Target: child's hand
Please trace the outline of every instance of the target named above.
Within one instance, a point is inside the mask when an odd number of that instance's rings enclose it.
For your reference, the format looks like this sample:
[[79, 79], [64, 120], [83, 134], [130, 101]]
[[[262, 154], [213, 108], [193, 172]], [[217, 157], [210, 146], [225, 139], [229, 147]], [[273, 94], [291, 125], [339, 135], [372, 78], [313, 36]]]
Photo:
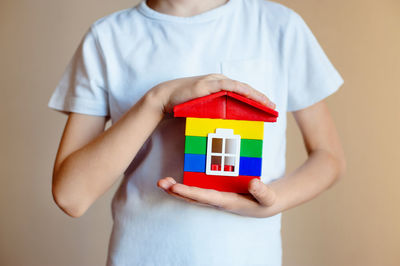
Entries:
[[230, 79], [221, 74], [209, 74], [209, 75], [190, 77], [177, 79], [164, 82], [154, 87], [150, 92], [151, 93], [156, 96], [157, 102], [157, 106], [167, 113], [171, 112], [174, 106], [187, 101], [223, 90], [232, 91], [254, 100], [273, 109], [275, 108], [275, 104], [270, 101], [265, 95], [249, 86], [250, 85], [234, 80]]
[[173, 196], [195, 204], [212, 207], [245, 216], [263, 218], [277, 214], [279, 211], [274, 204], [277, 198], [275, 191], [256, 178], [255, 178], [249, 182], [249, 195], [229, 192], [222, 192], [211, 189], [206, 189], [184, 185], [176, 182], [172, 177], [166, 177], [158, 181], [157, 185], [169, 194]]

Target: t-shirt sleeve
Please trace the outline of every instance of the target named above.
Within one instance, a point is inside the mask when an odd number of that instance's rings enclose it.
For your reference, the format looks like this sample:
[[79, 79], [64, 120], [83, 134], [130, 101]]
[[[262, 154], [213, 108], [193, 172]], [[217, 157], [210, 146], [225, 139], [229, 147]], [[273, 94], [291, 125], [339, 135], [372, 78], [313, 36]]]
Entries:
[[322, 100], [333, 93], [338, 90], [343, 83], [343, 79], [329, 60], [313, 34], [302, 18], [296, 12], [291, 12], [286, 32], [284, 50], [285, 64], [287, 68], [288, 90], [288, 94], [287, 111], [296, 111], [310, 106]]
[[84, 114], [100, 116], [109, 116], [108, 91], [106, 87], [105, 64], [103, 55], [98, 43], [95, 30], [92, 26], [86, 33], [66, 69], [58, 85], [51, 96], [48, 105], [51, 108], [65, 113], [74, 112]]

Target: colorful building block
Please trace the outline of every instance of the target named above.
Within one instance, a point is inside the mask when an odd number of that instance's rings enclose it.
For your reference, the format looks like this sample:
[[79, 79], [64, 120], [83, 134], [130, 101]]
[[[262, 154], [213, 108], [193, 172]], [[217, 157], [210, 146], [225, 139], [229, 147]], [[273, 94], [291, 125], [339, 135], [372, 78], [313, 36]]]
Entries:
[[264, 131], [264, 122], [275, 122], [278, 116], [278, 112], [247, 98], [231, 92], [222, 91], [181, 104], [174, 107], [174, 117], [186, 117], [184, 174], [183, 183], [187, 185], [239, 193], [248, 193], [248, 182], [254, 178], [260, 179], [262, 172], [262, 158]]
[[198, 154], [206, 154], [207, 148], [207, 139], [206, 137], [192, 136], [185, 136], [185, 153]]
[[[240, 157], [262, 157], [263, 140], [247, 139], [242, 138], [240, 148]], [[206, 154], [207, 148], [207, 137], [191, 136], [185, 136], [185, 153], [198, 154]]]
[[183, 180], [184, 184], [190, 186], [194, 186], [202, 188], [213, 189], [221, 191], [229, 192], [244, 193], [248, 193], [248, 182], [255, 178], [260, 179], [260, 177], [250, 176], [238, 176], [233, 178], [228, 176], [216, 176], [206, 175], [205, 173], [195, 172], [184, 172]]
[[240, 166], [239, 175], [252, 176], [261, 176], [262, 160], [262, 158], [244, 157], [240, 157]]
[[196, 118], [188, 117], [186, 120], [186, 125], [185, 136], [198, 136], [207, 137], [209, 133], [215, 133], [217, 128], [233, 129], [235, 134], [241, 135], [241, 138], [248, 139], [256, 139], [263, 140], [263, 132], [264, 126], [263, 122], [257, 121], [246, 121], [234, 120], [216, 119], [200, 118]]
[[[268, 122], [276, 122], [277, 116], [277, 112], [257, 102], [255, 102], [247, 98], [237, 94], [228, 91], [227, 95], [231, 97], [227, 97], [226, 110], [226, 119], [261, 121]], [[249, 108], [250, 105], [253, 108]]]
[[275, 122], [278, 116], [278, 112], [250, 99], [235, 93], [226, 91], [221, 91], [216, 93], [195, 99], [181, 104], [174, 107], [174, 116], [179, 117], [215, 118], [258, 121], [271, 122]]
[[196, 154], [185, 154], [184, 161], [184, 171], [195, 172], [205, 172], [206, 160], [206, 155]]
[[[174, 107], [174, 117], [187, 117], [210, 118], [226, 118], [226, 97], [224, 97], [226, 94], [225, 90], [220, 92], [216, 93], [203, 97], [192, 100], [181, 104]], [[192, 107], [195, 105], [195, 108]]]
[[246, 139], [241, 139], [241, 145], [240, 156], [243, 157], [257, 157], [261, 158], [262, 156], [263, 142], [262, 140]]

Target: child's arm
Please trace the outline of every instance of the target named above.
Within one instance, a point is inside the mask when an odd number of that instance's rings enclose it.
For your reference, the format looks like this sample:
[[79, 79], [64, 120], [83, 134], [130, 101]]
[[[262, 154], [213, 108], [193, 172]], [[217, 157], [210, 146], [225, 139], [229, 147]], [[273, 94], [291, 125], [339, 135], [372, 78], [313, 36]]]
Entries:
[[58, 206], [71, 216], [80, 217], [94, 201], [110, 187], [126, 169], [143, 144], [163, 117], [164, 113], [171, 111], [174, 105], [224, 89], [234, 91], [269, 106], [274, 107], [267, 97], [243, 83], [229, 79], [222, 75], [214, 74], [210, 75], [178, 79], [162, 83], [151, 90], [116, 123], [104, 132], [106, 117], [84, 115], [75, 113], [71, 113], [65, 128], [54, 165], [52, 190], [54, 198]]
[[345, 162], [344, 155], [336, 129], [325, 102], [321, 101], [313, 106], [294, 112], [294, 116], [302, 133], [306, 148], [308, 152], [308, 158], [303, 165], [293, 172], [267, 185], [262, 183], [257, 179], [253, 179], [249, 184], [249, 191], [252, 196], [186, 186], [182, 184], [173, 184], [176, 182], [170, 177], [162, 179], [157, 184], [163, 188], [170, 194], [194, 203], [216, 207], [227, 211], [246, 216], [257, 217], [266, 217], [271, 216], [305, 202], [315, 197], [320, 193], [330, 187], [345, 172]]

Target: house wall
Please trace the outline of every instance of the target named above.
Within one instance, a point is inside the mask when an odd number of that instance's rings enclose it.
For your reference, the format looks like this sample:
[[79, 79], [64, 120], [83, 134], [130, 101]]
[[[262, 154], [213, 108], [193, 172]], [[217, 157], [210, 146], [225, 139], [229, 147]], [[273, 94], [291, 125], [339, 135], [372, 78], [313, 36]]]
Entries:
[[[252, 178], [261, 176], [264, 122], [256, 121], [249, 121], [222, 119], [196, 118], [186, 117], [185, 144], [184, 175], [183, 179], [185, 184], [206, 188], [211, 188], [223, 191], [228, 191], [244, 193], [248, 192], [247, 187], [247, 183]], [[207, 137], [209, 133], [216, 133], [217, 128], [233, 129], [233, 134], [241, 136], [239, 167], [238, 176], [234, 176], [228, 177], [212, 175], [206, 175]]]
[[264, 122], [256, 121], [248, 121], [221, 119], [197, 118], [188, 117], [186, 120], [185, 141], [185, 160], [184, 171], [191, 172], [205, 172], [205, 165], [207, 150], [207, 137], [209, 133], [215, 133], [217, 128], [233, 129], [233, 134], [241, 136], [240, 155], [240, 164], [239, 175], [252, 176], [260, 176], [261, 174], [262, 142], [263, 138]]

